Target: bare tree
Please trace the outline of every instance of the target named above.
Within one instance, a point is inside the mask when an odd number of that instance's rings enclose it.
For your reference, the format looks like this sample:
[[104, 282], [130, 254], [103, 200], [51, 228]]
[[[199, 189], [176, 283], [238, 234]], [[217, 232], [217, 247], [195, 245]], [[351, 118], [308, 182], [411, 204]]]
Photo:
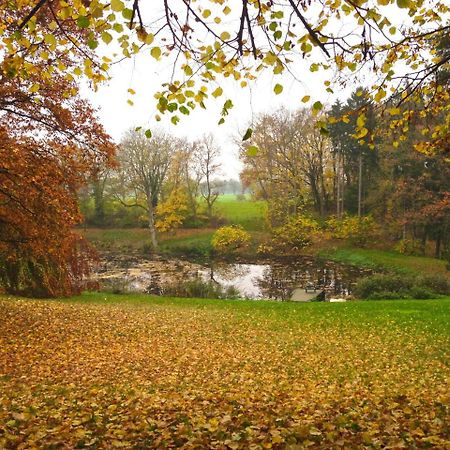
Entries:
[[155, 211], [170, 165], [172, 156], [175, 150], [175, 140], [160, 132], [155, 133], [150, 139], [145, 136], [144, 132], [131, 129], [124, 136], [120, 144], [118, 157], [121, 167], [121, 173], [125, 188], [120, 199], [123, 205], [140, 207], [146, 211], [151, 238], [152, 246], [156, 250], [158, 246], [155, 224]]
[[210, 134], [204, 136], [194, 144], [194, 158], [195, 160], [193, 168], [198, 176], [197, 178], [201, 180], [200, 185], [200, 193], [206, 203], [208, 218], [211, 220], [213, 216], [213, 206], [219, 195], [219, 185], [216, 178], [220, 173], [220, 165], [217, 158], [220, 156], [220, 150], [215, 141], [213, 136]]

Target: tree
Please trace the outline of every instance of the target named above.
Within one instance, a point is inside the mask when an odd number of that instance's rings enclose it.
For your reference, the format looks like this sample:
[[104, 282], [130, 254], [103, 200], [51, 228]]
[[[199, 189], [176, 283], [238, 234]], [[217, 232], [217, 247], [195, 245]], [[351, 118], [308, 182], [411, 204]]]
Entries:
[[198, 174], [198, 179], [200, 179], [200, 194], [206, 203], [208, 219], [212, 221], [213, 215], [213, 207], [219, 195], [218, 180], [213, 178], [219, 174], [220, 165], [218, 162], [218, 158], [220, 155], [220, 150], [214, 140], [213, 135], [206, 135], [195, 144], [195, 170]]
[[244, 163], [244, 169], [242, 175], [244, 183], [251, 186], [254, 193], [258, 196], [268, 201], [272, 225], [277, 225], [284, 222], [291, 215], [296, 215], [311, 204], [318, 214], [325, 215], [330, 206], [329, 192], [330, 188], [327, 173], [331, 164], [331, 153], [330, 140], [319, 131], [314, 125], [314, 121], [308, 111], [304, 110], [290, 112], [285, 109], [281, 109], [271, 114], [264, 114], [257, 118], [253, 125], [253, 133], [251, 139], [241, 147], [241, 159]]
[[[370, 80], [367, 93], [371, 100], [383, 106], [386, 118], [391, 123], [398, 142], [414, 117], [435, 116], [447, 109], [449, 98], [448, 79], [442, 78], [450, 59], [444, 39], [450, 28], [448, 24], [449, 5], [441, 0], [436, 0], [428, 7], [420, 0], [382, 0], [342, 1], [313, 3], [284, 0], [280, 2], [264, 2], [244, 0], [230, 4], [215, 0], [204, 2], [163, 0], [147, 10], [141, 9], [141, 0], [77, 0], [69, 5], [51, 0], [22, 0], [19, 15], [14, 2], [3, 2], [0, 8], [0, 21], [3, 34], [2, 47], [8, 61], [8, 74], [25, 80], [38, 71], [29, 62], [29, 54], [37, 55], [44, 60], [52, 59], [56, 64], [43, 73], [46, 77], [65, 72], [64, 59], [51, 56], [62, 50], [63, 55], [81, 55], [85, 62], [69, 72], [68, 77], [86, 75], [95, 85], [107, 78], [105, 72], [112, 61], [107, 58], [97, 65], [86, 48], [95, 49], [101, 40], [108, 45], [115, 37], [120, 44], [124, 58], [148, 49], [153, 59], [169, 58], [174, 65], [174, 77], [163, 84], [156, 96], [158, 112], [171, 114], [174, 124], [198, 106], [204, 106], [208, 98], [223, 96], [220, 80], [232, 77], [244, 87], [264, 69], [273, 71], [276, 75], [287, 71], [296, 59], [302, 58], [310, 62], [310, 71], [336, 71], [335, 83], [339, 86], [359, 78]], [[427, 149], [446, 154], [445, 140], [448, 135], [448, 123], [443, 122], [430, 129]], [[400, 116], [399, 107], [407, 101], [417, 105]], [[222, 123], [233, 103], [228, 99], [224, 101]], [[320, 111], [324, 106], [318, 100], [311, 105], [314, 112]], [[367, 129], [360, 120], [357, 133], [364, 134]], [[276, 82], [273, 90], [279, 94], [284, 87]], [[334, 87], [330, 78], [325, 88], [332, 92]], [[399, 18], [399, 26], [391, 17]]]
[[339, 218], [345, 213], [344, 204], [349, 212], [357, 212], [361, 218], [365, 206], [363, 201], [364, 187], [363, 179], [368, 184], [372, 181], [377, 170], [377, 159], [378, 151], [374, 145], [369, 146], [366, 141], [358, 137], [358, 125], [363, 123], [367, 134], [373, 135], [375, 131], [375, 124], [376, 120], [372, 103], [367, 100], [367, 96], [363, 88], [358, 88], [351, 94], [345, 105], [338, 101], [331, 107], [330, 117], [345, 117], [345, 121], [334, 121], [329, 125], [330, 136], [333, 144], [335, 165], [334, 170], [336, 178], [335, 183], [336, 213]]
[[[114, 147], [96, 122], [91, 109], [82, 101], [63, 103], [56, 88], [47, 86], [44, 106], [35, 109], [33, 103], [25, 101], [19, 86], [15, 91], [7, 89], [9, 83], [0, 78], [0, 89], [4, 93], [0, 101], [0, 109], [5, 112], [0, 117], [0, 281], [8, 292], [25, 295], [44, 296], [68, 295], [80, 291], [83, 277], [89, 270], [88, 260], [89, 252], [76, 234], [71, 230], [81, 219], [77, 203], [77, 190], [86, 182], [95, 161], [103, 160], [106, 164], [113, 153]], [[41, 124], [32, 135], [29, 130], [35, 130], [35, 122]]]
[[[78, 54], [68, 55], [63, 48], [53, 46], [47, 37], [47, 43], [37, 42], [26, 52], [20, 51], [13, 55], [8, 54], [8, 36], [3, 34], [1, 43], [0, 78], [0, 282], [7, 291], [16, 294], [40, 296], [69, 295], [80, 291], [83, 285], [83, 276], [89, 272], [91, 252], [71, 228], [81, 220], [76, 193], [93, 173], [92, 167], [108, 166], [112, 161], [114, 146], [96, 119], [95, 112], [86, 101], [81, 99], [77, 84], [62, 72], [72, 70], [82, 61]], [[7, 25], [20, 20], [21, 10], [8, 6], [6, 10], [3, 3], [0, 8], [0, 28], [3, 32]], [[51, 20], [47, 13], [39, 18], [38, 26], [48, 27]], [[81, 40], [78, 49], [88, 55], [92, 52]], [[71, 34], [74, 38], [81, 35], [78, 27], [72, 24]], [[54, 52], [45, 59], [43, 51]]]
[[156, 133], [150, 138], [145, 135], [144, 131], [132, 129], [124, 135], [119, 148], [118, 157], [121, 167], [121, 172], [125, 183], [123, 194], [121, 199], [124, 205], [139, 207], [146, 211], [153, 249], [158, 249], [155, 219], [155, 213], [171, 162], [176, 147], [174, 139], [160, 132]]

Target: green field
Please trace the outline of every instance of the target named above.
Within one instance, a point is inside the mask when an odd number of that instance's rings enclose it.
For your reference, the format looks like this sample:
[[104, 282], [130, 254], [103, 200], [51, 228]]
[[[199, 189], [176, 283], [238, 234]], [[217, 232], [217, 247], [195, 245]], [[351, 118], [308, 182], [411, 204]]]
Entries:
[[445, 448], [448, 392], [449, 326], [450, 298], [425, 301], [392, 301], [308, 304], [163, 298], [144, 296], [122, 296], [94, 293], [71, 299], [42, 301], [0, 297], [0, 430], [0, 448], [215, 448], [219, 449], [384, 448]]
[[[92, 243], [98, 249], [118, 251], [127, 251], [132, 250], [141, 252], [145, 254], [150, 253], [151, 245], [149, 229], [143, 228], [106, 229], [96, 228], [88, 228], [86, 229], [79, 229], [78, 232]], [[168, 233], [159, 237], [159, 251], [162, 253], [167, 253], [175, 255], [182, 254], [190, 254], [193, 256], [202, 256], [207, 255], [211, 247], [210, 243], [213, 232], [211, 228], [202, 228], [200, 229], [184, 229], [178, 230], [172, 233]]]
[[267, 206], [264, 201], [253, 201], [247, 198], [244, 200], [237, 200], [236, 196], [231, 194], [226, 194], [219, 197], [216, 202], [215, 207], [218, 214], [226, 219], [229, 224], [233, 224], [240, 225], [248, 231], [261, 231], [265, 229], [265, 217]]

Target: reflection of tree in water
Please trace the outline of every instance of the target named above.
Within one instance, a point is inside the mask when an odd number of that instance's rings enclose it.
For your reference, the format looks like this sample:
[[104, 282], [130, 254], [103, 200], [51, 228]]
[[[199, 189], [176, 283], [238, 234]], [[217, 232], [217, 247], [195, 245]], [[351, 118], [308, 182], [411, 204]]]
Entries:
[[211, 280], [214, 280], [214, 275], [218, 275], [222, 279], [228, 281], [232, 281], [239, 277], [243, 277], [250, 273], [251, 267], [249, 264], [229, 264], [220, 263], [216, 264], [211, 264], [210, 268]]
[[152, 273], [151, 282], [147, 287], [146, 289], [146, 293], [154, 295], [162, 295], [163, 291], [162, 287], [161, 286], [161, 276], [159, 273], [155, 272], [156, 273]]
[[[322, 262], [309, 257], [305, 257], [292, 261], [284, 261], [261, 264], [243, 264], [215, 263], [208, 267], [196, 265], [188, 262], [174, 261], [152, 261], [137, 263], [124, 258], [115, 262], [114, 272], [120, 271], [119, 275], [113, 273], [114, 281], [108, 280], [104, 282], [127, 286], [133, 290], [158, 295], [164, 294], [165, 288], [169, 285], [173, 286], [197, 279], [205, 281], [212, 281], [226, 288], [232, 286], [238, 289], [241, 296], [251, 298], [261, 298], [285, 300], [290, 298], [294, 289], [303, 288], [311, 282], [319, 290], [325, 290], [327, 294], [334, 296], [344, 295], [350, 293], [356, 280], [362, 276], [372, 273], [371, 271], [329, 262]], [[102, 271], [103, 277], [114, 271]]]
[[325, 290], [328, 294], [337, 295], [347, 295], [352, 291], [352, 287], [356, 280], [365, 272], [360, 269], [352, 267], [344, 266], [330, 262], [321, 262], [309, 258], [305, 258], [300, 261], [296, 261], [291, 263], [274, 263], [266, 268], [262, 277], [257, 282], [262, 298], [279, 299], [289, 299], [294, 289], [299, 287], [304, 288], [307, 284], [311, 283], [319, 290]]

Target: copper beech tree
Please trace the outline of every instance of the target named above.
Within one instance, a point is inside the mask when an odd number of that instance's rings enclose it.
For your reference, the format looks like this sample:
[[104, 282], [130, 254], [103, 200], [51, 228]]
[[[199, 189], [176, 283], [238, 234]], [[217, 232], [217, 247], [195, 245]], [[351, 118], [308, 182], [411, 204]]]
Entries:
[[[63, 50], [55, 49], [51, 58], [45, 59], [30, 51], [7, 56], [3, 51], [0, 66], [0, 284], [10, 293], [39, 296], [69, 295], [80, 291], [83, 277], [89, 270], [90, 250], [72, 230], [73, 226], [81, 220], [77, 202], [77, 191], [95, 171], [112, 162], [114, 147], [109, 138], [97, 121], [93, 110], [88, 103], [80, 98], [77, 84], [53, 68], [58, 58], [68, 71], [80, 62], [77, 55], [66, 55]], [[21, 17], [19, 11], [1, 10], [0, 14], [2, 26]], [[23, 64], [20, 76], [13, 67], [15, 58], [20, 58]], [[40, 15], [43, 26], [51, 20], [50, 15]], [[89, 48], [80, 44], [79, 51], [88, 55]], [[74, 37], [81, 32], [75, 25], [71, 32]]]

